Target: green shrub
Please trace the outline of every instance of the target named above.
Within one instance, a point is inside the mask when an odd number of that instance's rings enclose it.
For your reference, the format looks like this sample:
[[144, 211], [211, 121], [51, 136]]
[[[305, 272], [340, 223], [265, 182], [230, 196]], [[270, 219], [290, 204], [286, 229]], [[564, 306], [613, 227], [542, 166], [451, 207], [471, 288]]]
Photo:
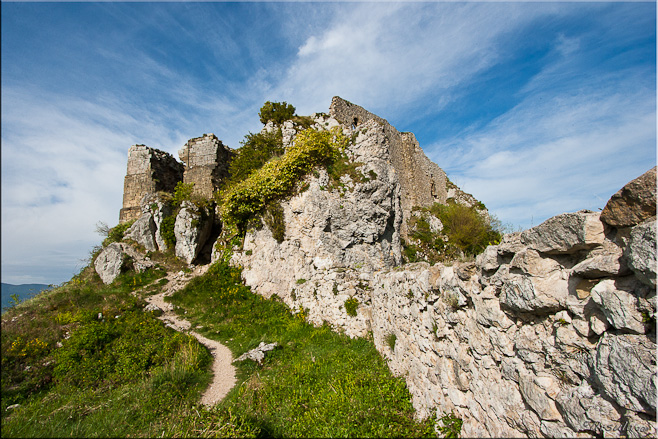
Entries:
[[261, 168], [264, 164], [272, 158], [283, 155], [284, 150], [281, 131], [277, 130], [270, 133], [259, 133], [255, 134], [249, 133], [242, 142], [242, 146], [237, 150], [236, 154], [229, 164], [229, 171], [230, 179], [225, 186], [230, 186], [246, 179], [252, 173], [256, 170]]
[[346, 300], [344, 304], [346, 312], [349, 316], [355, 317], [357, 314], [357, 310], [359, 303], [358, 299], [357, 299], [353, 297], [351, 298]]
[[176, 216], [172, 214], [163, 218], [160, 227], [160, 233], [168, 248], [174, 248], [176, 243], [176, 239], [174, 231]]
[[292, 118], [295, 112], [295, 107], [285, 102], [273, 102], [267, 101], [259, 111], [259, 115], [261, 123], [265, 124], [269, 121], [272, 121], [277, 124], [280, 124]]
[[221, 210], [225, 224], [236, 227], [240, 233], [244, 232], [248, 220], [256, 214], [260, 214], [267, 204], [272, 201], [283, 197], [289, 194], [299, 180], [316, 166], [325, 165], [333, 161], [347, 145], [346, 139], [340, 130], [335, 129], [331, 131], [322, 131], [306, 130], [298, 134], [293, 145], [288, 150], [284, 156], [270, 160], [261, 168], [254, 172], [245, 180], [225, 191], [221, 196]]
[[449, 414], [445, 414], [440, 420], [441, 425], [438, 426], [439, 431], [442, 433], [444, 438], [451, 439], [458, 439], [461, 431], [462, 424], [462, 420], [454, 415], [453, 411]]
[[429, 210], [443, 223], [443, 233], [448, 236], [448, 242], [454, 245], [469, 255], [476, 255], [480, 253], [489, 245], [499, 243], [501, 238], [500, 233], [493, 229], [488, 221], [481, 215], [477, 211], [475, 207], [470, 207], [460, 204], [451, 204], [443, 205], [436, 203]]
[[134, 224], [135, 220], [131, 220], [123, 223], [121, 223], [116, 226], [112, 228], [108, 231], [107, 238], [103, 242], [103, 247], [105, 247], [111, 243], [116, 242], [120, 242], [123, 238], [126, 231]]

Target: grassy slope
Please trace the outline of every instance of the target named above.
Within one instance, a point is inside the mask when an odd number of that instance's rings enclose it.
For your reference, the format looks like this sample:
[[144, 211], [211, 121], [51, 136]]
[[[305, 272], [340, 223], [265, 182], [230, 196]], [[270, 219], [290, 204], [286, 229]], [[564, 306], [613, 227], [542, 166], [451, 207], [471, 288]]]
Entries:
[[[140, 311], [144, 303], [129, 293], [151, 282], [150, 291], [159, 289], [162, 272], [123, 277], [106, 287], [89, 267], [67, 284], [11, 309], [2, 318], [2, 437], [111, 436], [115, 437], [194, 436], [290, 437], [401, 436], [412, 437], [433, 436], [433, 421], [415, 422], [408, 392], [402, 378], [393, 377], [371, 342], [361, 339], [352, 340], [325, 327], [315, 328], [304, 321], [303, 314], [292, 315], [283, 303], [258, 297], [240, 283], [239, 271], [220, 262], [173, 296], [172, 301], [208, 337], [227, 343], [235, 357], [263, 342], [276, 341], [282, 346], [266, 357], [262, 367], [248, 360], [238, 364], [238, 383], [223, 402], [210, 410], [198, 404], [200, 393], [210, 379], [208, 351], [195, 340], [166, 328], [151, 314]], [[17, 403], [21, 406], [13, 409], [6, 408]]]

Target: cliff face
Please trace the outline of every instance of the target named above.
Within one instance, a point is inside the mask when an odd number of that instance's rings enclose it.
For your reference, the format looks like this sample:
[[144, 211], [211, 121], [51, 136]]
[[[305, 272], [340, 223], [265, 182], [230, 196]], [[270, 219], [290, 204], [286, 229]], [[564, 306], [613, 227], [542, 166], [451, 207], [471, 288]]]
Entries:
[[[358, 172], [334, 182], [323, 168], [305, 177], [304, 190], [280, 202], [285, 233], [275, 238], [268, 225], [247, 231], [242, 249], [234, 249], [231, 263], [242, 266], [244, 283], [266, 298], [275, 295], [315, 324], [327, 323], [351, 336], [371, 337], [393, 371], [406, 379], [419, 417], [452, 412], [463, 420], [463, 437], [538, 437], [655, 436], [656, 394], [655, 322], [656, 300], [656, 182], [655, 168], [615, 194], [602, 214], [584, 211], [560, 215], [524, 232], [506, 235], [498, 245], [490, 246], [474, 261], [449, 265], [421, 263], [403, 265], [401, 238], [407, 237], [415, 208], [453, 199], [471, 206], [478, 202], [449, 183], [444, 172], [424, 155], [412, 134], [400, 133], [384, 120], [339, 98], [334, 98], [329, 115], [314, 115], [313, 127], [318, 130], [339, 126], [353, 141], [345, 153]], [[192, 263], [215, 216], [186, 205], [187, 221], [176, 219], [176, 234], [193, 249], [179, 255]], [[159, 241], [164, 206], [145, 196], [142, 216], [130, 229], [132, 240]], [[294, 140], [298, 128], [290, 121], [281, 126], [285, 146]], [[152, 224], [140, 235], [137, 225]]]

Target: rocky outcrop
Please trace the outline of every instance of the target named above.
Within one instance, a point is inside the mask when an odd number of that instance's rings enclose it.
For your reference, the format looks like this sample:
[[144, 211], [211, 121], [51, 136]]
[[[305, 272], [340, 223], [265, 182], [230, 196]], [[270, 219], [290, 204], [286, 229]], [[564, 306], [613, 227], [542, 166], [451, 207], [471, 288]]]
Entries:
[[412, 208], [416, 206], [426, 207], [431, 205], [435, 202], [445, 204], [448, 197], [448, 191], [446, 174], [439, 166], [429, 160], [420, 147], [413, 133], [401, 133], [385, 120], [371, 113], [359, 106], [351, 103], [339, 97], [333, 97], [330, 109], [330, 116], [347, 128], [356, 129], [361, 127], [369, 121], [373, 121], [382, 127], [389, 158], [392, 167], [397, 174], [399, 183], [401, 206], [403, 217], [401, 232], [403, 238], [407, 239], [407, 222], [411, 216]]
[[199, 207], [188, 201], [183, 201], [181, 208], [176, 218], [174, 228], [174, 234], [176, 238], [175, 255], [188, 264], [192, 263], [200, 253], [210, 234], [212, 227], [214, 211], [203, 207]]
[[601, 213], [601, 221], [611, 226], [619, 228], [633, 226], [642, 222], [649, 218], [656, 216], [656, 166], [641, 176], [630, 182], [612, 196]]
[[584, 211], [558, 215], [531, 229], [504, 236], [499, 245], [489, 247], [474, 261], [449, 265], [420, 263], [398, 266], [404, 214], [405, 195], [400, 168], [396, 168], [393, 154], [395, 135], [378, 117], [338, 102], [329, 119], [349, 120], [351, 126], [343, 126], [347, 133], [356, 133], [355, 141], [348, 151], [354, 160], [365, 164], [361, 169], [365, 176], [371, 169], [377, 177], [363, 183], [344, 178], [344, 188], [327, 190], [330, 181], [324, 170], [307, 178], [308, 190], [281, 202], [286, 230], [284, 239], [279, 243], [266, 226], [247, 233], [242, 251], [234, 254], [232, 262], [242, 266], [244, 282], [266, 298], [276, 294], [295, 311], [303, 310], [313, 324], [327, 323], [353, 337], [370, 335], [394, 373], [405, 377], [419, 417], [453, 412], [463, 420], [462, 437], [590, 437], [609, 434], [646, 437], [655, 434], [655, 286], [655, 220], [620, 229], [603, 222], [599, 213]]
[[123, 272], [130, 270], [141, 272], [154, 266], [153, 262], [135, 249], [130, 245], [126, 243], [119, 243], [115, 242], [108, 245], [100, 252], [94, 261], [94, 267], [104, 284], [110, 284]]

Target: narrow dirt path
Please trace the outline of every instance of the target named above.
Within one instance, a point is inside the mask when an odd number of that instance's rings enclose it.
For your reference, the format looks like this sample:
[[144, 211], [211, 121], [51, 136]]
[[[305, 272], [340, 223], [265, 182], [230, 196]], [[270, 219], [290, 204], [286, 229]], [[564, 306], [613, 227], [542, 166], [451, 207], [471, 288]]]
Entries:
[[210, 265], [198, 266], [190, 273], [169, 273], [166, 278], [170, 281], [164, 287], [162, 293], [144, 298], [147, 302], [156, 306], [164, 312], [159, 318], [168, 326], [180, 332], [188, 332], [209, 349], [214, 359], [212, 367], [213, 379], [210, 385], [202, 395], [201, 403], [211, 406], [222, 400], [234, 386], [236, 382], [235, 373], [235, 368], [232, 364], [233, 359], [231, 351], [225, 346], [217, 341], [211, 340], [191, 330], [191, 323], [175, 314], [173, 309], [173, 305], [164, 301], [164, 298], [183, 288], [192, 279], [205, 273]]

